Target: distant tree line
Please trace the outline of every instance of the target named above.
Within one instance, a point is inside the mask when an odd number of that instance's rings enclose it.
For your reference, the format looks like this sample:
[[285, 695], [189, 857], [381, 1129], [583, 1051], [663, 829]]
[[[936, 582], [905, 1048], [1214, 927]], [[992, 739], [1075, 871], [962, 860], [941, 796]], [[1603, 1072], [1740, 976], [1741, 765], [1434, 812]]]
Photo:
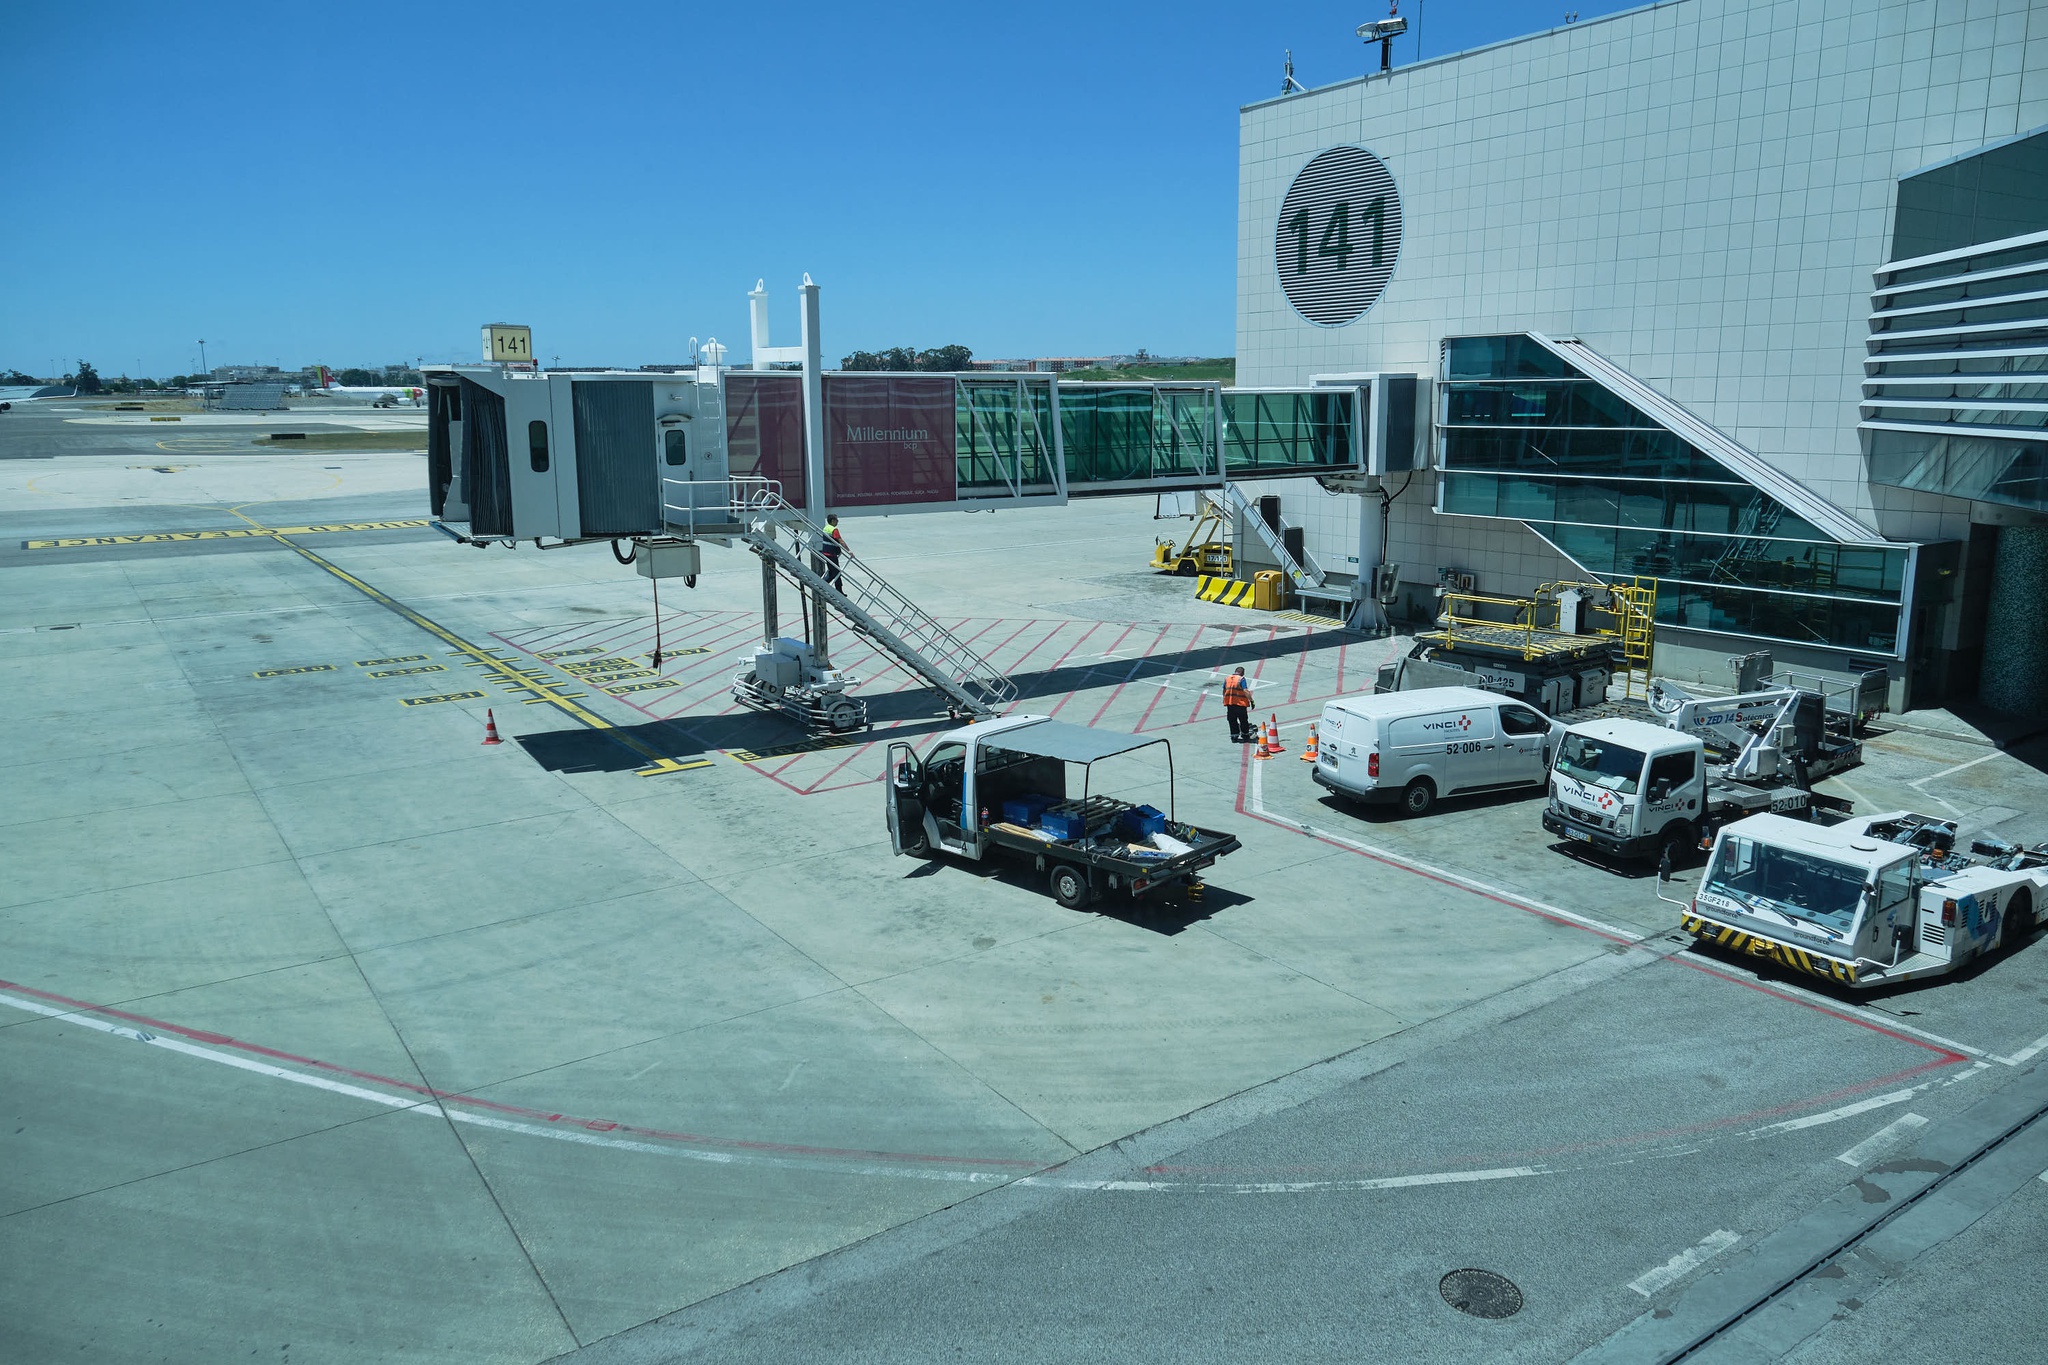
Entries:
[[871, 352], [858, 350], [842, 358], [842, 370], [957, 372], [971, 369], [972, 350], [964, 345], [953, 344], [919, 351], [913, 348], [899, 346]]

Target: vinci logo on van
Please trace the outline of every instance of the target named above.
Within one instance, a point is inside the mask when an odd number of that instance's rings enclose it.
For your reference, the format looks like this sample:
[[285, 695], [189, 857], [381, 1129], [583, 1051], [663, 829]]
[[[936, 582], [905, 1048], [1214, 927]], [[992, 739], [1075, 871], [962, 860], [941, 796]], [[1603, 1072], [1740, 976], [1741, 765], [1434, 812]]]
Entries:
[[1468, 715], [1461, 714], [1456, 719], [1430, 720], [1422, 722], [1424, 729], [1439, 731], [1457, 730], [1461, 732], [1468, 732], [1471, 727], [1471, 721]]

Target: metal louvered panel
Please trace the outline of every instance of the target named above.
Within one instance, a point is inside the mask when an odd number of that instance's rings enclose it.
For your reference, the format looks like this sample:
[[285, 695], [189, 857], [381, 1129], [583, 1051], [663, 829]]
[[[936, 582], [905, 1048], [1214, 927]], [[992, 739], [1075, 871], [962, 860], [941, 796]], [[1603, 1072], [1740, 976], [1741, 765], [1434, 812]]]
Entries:
[[462, 382], [463, 434], [461, 485], [469, 503], [471, 535], [504, 536], [513, 532], [504, 398], [465, 378]]
[[582, 536], [610, 537], [659, 533], [663, 528], [652, 382], [635, 380], [597, 381], [577, 380], [572, 387], [576, 474]]

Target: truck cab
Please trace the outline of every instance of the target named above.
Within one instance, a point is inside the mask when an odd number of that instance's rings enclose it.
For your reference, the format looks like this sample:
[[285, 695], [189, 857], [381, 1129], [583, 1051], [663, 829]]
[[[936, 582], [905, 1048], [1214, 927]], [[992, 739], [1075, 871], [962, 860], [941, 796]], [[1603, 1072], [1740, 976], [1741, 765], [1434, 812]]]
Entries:
[[1705, 748], [1698, 738], [1640, 720], [1601, 719], [1570, 726], [1562, 735], [1549, 779], [1549, 801], [1542, 820], [1545, 830], [1621, 858], [1654, 857], [1669, 850], [1675, 859], [1696, 844], [1707, 801]]

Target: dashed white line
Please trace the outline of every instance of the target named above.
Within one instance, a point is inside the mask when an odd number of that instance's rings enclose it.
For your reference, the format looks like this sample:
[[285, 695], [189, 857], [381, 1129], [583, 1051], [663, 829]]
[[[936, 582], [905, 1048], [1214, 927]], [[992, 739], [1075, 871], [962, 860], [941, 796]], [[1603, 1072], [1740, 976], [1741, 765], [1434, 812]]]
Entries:
[[1772, 1124], [1748, 1131], [1746, 1136], [1758, 1137], [1830, 1124], [1880, 1108], [1909, 1101], [1917, 1092], [1917, 1087], [1874, 1097], [1832, 1110]]
[[1928, 1119], [1916, 1113], [1908, 1112], [1836, 1157], [1839, 1162], [1859, 1168], [1902, 1145], [1915, 1132], [1929, 1123]]
[[1552, 1173], [1548, 1167], [1515, 1167], [1340, 1180], [1284, 1182], [1227, 1182], [1192, 1180], [1075, 1180], [1054, 1176], [1028, 1176], [1013, 1182], [1020, 1185], [1106, 1192], [1176, 1192], [1242, 1194], [1371, 1191], [1515, 1179]]
[[1628, 1285], [1631, 1290], [1647, 1298], [1733, 1246], [1740, 1240], [1740, 1234], [1729, 1230], [1717, 1230], [1692, 1247], [1674, 1256], [1666, 1262], [1649, 1270]]

